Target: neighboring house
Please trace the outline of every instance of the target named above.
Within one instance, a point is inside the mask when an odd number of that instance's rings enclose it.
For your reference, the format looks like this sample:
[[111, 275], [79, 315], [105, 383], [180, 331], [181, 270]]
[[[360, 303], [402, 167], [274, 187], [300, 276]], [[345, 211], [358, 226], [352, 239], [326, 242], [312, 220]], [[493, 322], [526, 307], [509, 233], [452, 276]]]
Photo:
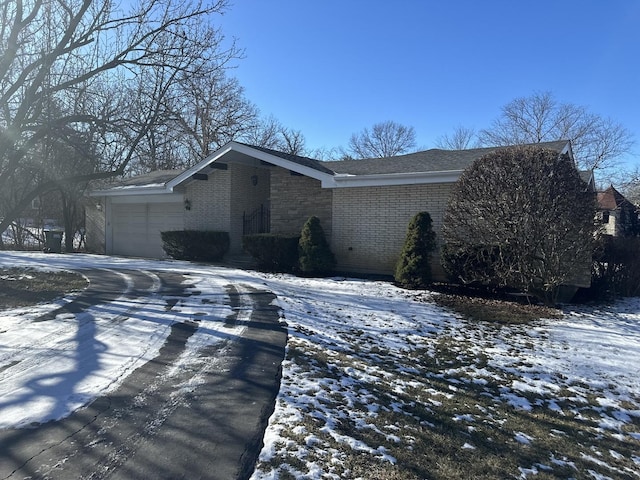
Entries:
[[[93, 251], [117, 255], [152, 257], [164, 257], [159, 233], [164, 230], [203, 229], [230, 232], [230, 255], [242, 254], [242, 237], [245, 233], [268, 232], [276, 234], [299, 234], [309, 216], [318, 216], [337, 261], [337, 269], [345, 272], [392, 275], [405, 238], [408, 223], [417, 212], [428, 211], [439, 241], [443, 215], [453, 186], [464, 169], [477, 159], [500, 148], [488, 148], [454, 151], [436, 149], [388, 158], [324, 162], [240, 143], [230, 142], [193, 167], [181, 172], [160, 172], [128, 180], [114, 187], [91, 193], [96, 205], [87, 210], [87, 247]], [[573, 155], [568, 140], [539, 144], [562, 154]], [[434, 278], [444, 278], [439, 259], [434, 258]], [[585, 180], [592, 185], [591, 175]]]
[[613, 236], [630, 236], [640, 234], [639, 210], [635, 205], [628, 200], [612, 186], [607, 189], [597, 194], [598, 213], [597, 217], [601, 224], [604, 233]]

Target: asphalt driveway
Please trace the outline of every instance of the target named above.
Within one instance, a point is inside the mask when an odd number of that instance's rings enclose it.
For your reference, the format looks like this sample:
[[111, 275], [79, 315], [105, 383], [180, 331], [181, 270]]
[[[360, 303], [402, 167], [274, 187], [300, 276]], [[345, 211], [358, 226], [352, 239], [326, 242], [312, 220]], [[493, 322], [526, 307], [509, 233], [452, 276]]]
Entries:
[[[262, 444], [262, 438], [278, 392], [287, 334], [272, 303], [273, 293], [241, 285], [228, 285], [225, 292], [234, 314], [219, 320], [230, 328], [241, 322], [247, 323], [241, 336], [231, 336], [202, 350], [197, 361], [182, 369], [178, 375], [165, 375], [184, 349], [188, 340], [198, 329], [198, 317], [171, 324], [170, 334], [156, 357], [130, 374], [117, 390], [99, 398], [64, 419], [26, 428], [0, 430], [0, 479], [28, 478], [75, 479], [244, 479], [251, 475]], [[148, 295], [150, 280], [144, 274], [129, 272], [134, 279], [134, 286], [124, 284], [121, 277], [100, 271], [86, 272], [90, 278], [90, 286], [84, 293], [61, 309], [69, 313], [78, 313], [90, 306], [110, 301], [125, 292], [131, 297]], [[167, 272], [157, 272], [161, 282], [159, 292], [171, 310], [180, 296], [198, 294], [185, 291], [183, 275]], [[46, 322], [62, 311], [55, 311], [39, 319]], [[248, 312], [249, 316], [238, 316], [237, 312]]]

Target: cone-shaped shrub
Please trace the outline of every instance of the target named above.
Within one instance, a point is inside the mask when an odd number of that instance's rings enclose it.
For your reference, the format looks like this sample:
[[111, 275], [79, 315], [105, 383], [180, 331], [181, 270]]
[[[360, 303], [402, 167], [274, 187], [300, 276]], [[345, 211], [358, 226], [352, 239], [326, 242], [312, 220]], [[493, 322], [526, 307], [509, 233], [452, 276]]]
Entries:
[[395, 281], [401, 286], [405, 288], [423, 288], [429, 285], [432, 280], [432, 275], [430, 262], [432, 253], [436, 249], [435, 233], [432, 227], [432, 220], [429, 212], [420, 212], [413, 217], [408, 226], [406, 239], [398, 261], [396, 266], [395, 275]]
[[302, 273], [310, 275], [324, 275], [330, 273], [335, 267], [336, 261], [328, 243], [318, 217], [312, 216], [307, 221], [302, 228], [301, 235], [299, 242], [299, 268]]

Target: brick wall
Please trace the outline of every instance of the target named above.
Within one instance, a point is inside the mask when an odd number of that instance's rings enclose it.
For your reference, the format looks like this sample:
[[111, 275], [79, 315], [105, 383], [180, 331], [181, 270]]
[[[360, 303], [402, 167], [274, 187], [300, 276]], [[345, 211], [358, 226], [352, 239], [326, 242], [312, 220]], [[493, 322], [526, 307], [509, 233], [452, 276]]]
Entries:
[[249, 215], [262, 205], [269, 207], [270, 179], [270, 167], [253, 167], [240, 164], [229, 164], [229, 169], [231, 173], [231, 210], [230, 225], [231, 253], [240, 253], [242, 250], [241, 246], [243, 230], [243, 213]]
[[[227, 231], [230, 236], [230, 253], [236, 254], [241, 252], [241, 241], [243, 226], [243, 212], [251, 213], [262, 204], [268, 205], [269, 185], [269, 169], [253, 167], [240, 164], [229, 164], [227, 170], [215, 170], [210, 173], [207, 181], [194, 181], [187, 186], [185, 195], [191, 202], [191, 210], [186, 211], [185, 228], [192, 229]], [[257, 180], [254, 184], [254, 175]]]
[[331, 239], [333, 189], [322, 189], [320, 181], [308, 177], [293, 175], [287, 170], [277, 167], [272, 169], [271, 182], [271, 219], [272, 233], [287, 234], [295, 235], [300, 233], [305, 222], [314, 215], [319, 218], [327, 239]]
[[[338, 262], [338, 269], [348, 271], [392, 275], [400, 252], [406, 237], [408, 223], [415, 214], [421, 211], [426, 211], [431, 215], [438, 245], [441, 246], [441, 232], [442, 219], [453, 184], [435, 184], [433, 185], [416, 185], [340, 188], [334, 190], [333, 203], [333, 229], [332, 248]], [[434, 252], [433, 271], [435, 278], [444, 278], [438, 255]]]
[[229, 231], [230, 225], [230, 170], [213, 170], [208, 176], [208, 181], [197, 180], [188, 184], [183, 196], [190, 201], [191, 209], [185, 211], [185, 230], [204, 230]]

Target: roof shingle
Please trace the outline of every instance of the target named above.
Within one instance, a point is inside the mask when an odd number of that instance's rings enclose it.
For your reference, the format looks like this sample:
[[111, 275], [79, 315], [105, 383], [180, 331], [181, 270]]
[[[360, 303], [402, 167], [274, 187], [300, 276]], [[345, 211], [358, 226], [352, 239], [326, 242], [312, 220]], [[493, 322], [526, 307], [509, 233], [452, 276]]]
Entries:
[[[322, 164], [337, 174], [364, 175], [424, 172], [455, 171], [463, 170], [476, 160], [489, 153], [506, 147], [487, 147], [464, 150], [451, 150], [433, 149], [387, 158], [377, 158], [357, 160], [349, 160], [322, 162]], [[558, 141], [535, 144], [538, 146], [551, 149], [560, 152], [566, 147], [568, 141]]]

